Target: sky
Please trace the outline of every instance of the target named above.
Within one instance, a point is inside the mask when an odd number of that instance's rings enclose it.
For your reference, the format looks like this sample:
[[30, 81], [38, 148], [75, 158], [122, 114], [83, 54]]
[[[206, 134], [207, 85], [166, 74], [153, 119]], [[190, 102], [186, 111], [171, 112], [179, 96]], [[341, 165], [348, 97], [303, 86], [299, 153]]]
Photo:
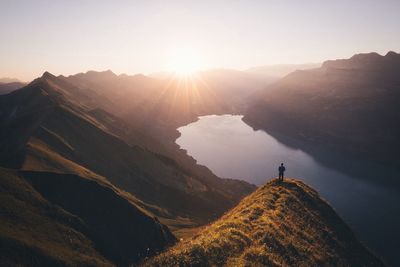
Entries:
[[200, 69], [219, 68], [245, 69], [250, 67], [277, 64], [321, 62], [328, 59], [347, 58], [356, 53], [375, 51], [383, 55], [392, 50], [400, 53], [400, 0], [305, 0], [189, 1], [139, 1], [117, 0], [110, 1], [94, 0], [0, 0], [0, 77], [15, 77], [27, 82], [47, 71], [56, 74], [68, 75], [89, 70], [112, 70], [116, 73], [142, 73], [146, 74], [178, 68], [196, 68]]

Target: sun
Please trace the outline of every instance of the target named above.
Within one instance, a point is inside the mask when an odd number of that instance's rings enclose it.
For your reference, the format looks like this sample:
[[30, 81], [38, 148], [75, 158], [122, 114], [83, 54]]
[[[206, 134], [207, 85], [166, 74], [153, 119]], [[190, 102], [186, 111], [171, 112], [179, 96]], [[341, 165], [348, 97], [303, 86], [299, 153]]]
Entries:
[[180, 48], [176, 48], [171, 55], [169, 61], [169, 70], [181, 76], [187, 76], [192, 74], [202, 69], [204, 65], [201, 55], [196, 51], [187, 47], [182, 47]]

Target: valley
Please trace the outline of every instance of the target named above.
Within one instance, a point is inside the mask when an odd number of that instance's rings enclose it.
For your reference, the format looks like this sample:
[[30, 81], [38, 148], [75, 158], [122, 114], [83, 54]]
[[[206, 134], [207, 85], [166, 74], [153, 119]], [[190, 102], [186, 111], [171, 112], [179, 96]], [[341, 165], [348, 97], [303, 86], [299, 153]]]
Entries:
[[362, 267], [400, 267], [399, 249], [400, 245], [400, 32], [400, 1], [389, 0], [373, 1], [293, 1], [209, 1], [133, 1], [1, 0], [0, 85], [0, 267]]
[[[47, 72], [27, 85], [0, 96], [0, 163], [4, 177], [19, 177], [20, 183], [48, 204], [70, 214], [86, 227], [73, 225], [69, 231], [78, 232], [93, 259], [84, 260], [87, 265], [131, 265], [162, 251], [179, 240], [196, 240], [207, 225], [220, 219], [224, 225], [224, 215], [244, 198], [275, 176], [277, 163], [286, 162], [289, 174], [314, 187], [333, 208], [329, 217], [336, 216], [334, 209], [355, 232], [335, 230], [332, 225], [326, 225], [334, 235], [345, 235], [342, 246], [355, 246], [374, 267], [381, 264], [363, 245], [391, 264], [396, 264], [397, 225], [399, 221], [397, 204], [399, 190], [398, 171], [395, 153], [397, 128], [382, 122], [382, 116], [397, 122], [399, 112], [395, 105], [398, 85], [393, 69], [397, 69], [397, 54], [389, 53], [385, 56], [371, 56], [386, 68], [386, 75], [374, 69], [357, 69], [370, 55], [357, 55], [348, 60], [322, 63], [321, 68], [295, 71], [282, 78], [271, 77], [264, 68], [246, 71], [214, 70], [199, 73], [190, 78], [181, 78], [168, 73], [155, 77], [140, 75], [117, 75], [111, 71], [80, 73], [68, 76], [56, 76]], [[43, 235], [43, 229], [7, 236], [8, 229], [2, 234], [19, 249], [1, 261], [32, 265], [31, 259], [19, 256], [38, 251], [33, 262], [57, 262], [67, 266], [78, 264], [83, 256], [76, 255], [70, 261], [64, 256], [71, 253], [68, 243], [58, 240], [62, 253], [47, 252], [46, 247], [20, 238], [29, 235]], [[344, 256], [342, 247], [328, 245], [332, 257], [329, 261], [353, 261], [352, 255]], [[271, 254], [259, 259], [288, 264], [304, 248], [295, 247], [292, 258], [283, 259]], [[133, 219], [132, 225], [149, 230], [144, 236], [120, 222], [124, 217]], [[241, 262], [247, 258], [246, 254], [217, 258], [216, 262]], [[111, 214], [91, 211], [97, 204], [106, 210], [111, 209], [121, 212]], [[124, 249], [136, 235], [143, 241], [133, 245], [137, 251]], [[29, 213], [15, 222], [23, 228], [33, 214]], [[20, 190], [7, 187], [2, 192], [8, 197], [19, 198], [13, 194]], [[341, 133], [338, 121], [342, 121], [350, 135], [349, 139]], [[252, 247], [252, 240], [245, 248], [264, 254], [261, 247]], [[54, 225], [54, 218], [44, 214], [40, 219]], [[366, 88], [361, 101], [355, 101], [361, 87]], [[304, 262], [315, 263], [323, 256], [316, 255]], [[291, 225], [278, 216], [277, 224]], [[384, 156], [376, 158], [383, 148], [389, 150]], [[366, 80], [366, 72], [375, 73], [372, 79]], [[306, 208], [319, 213], [319, 205]], [[117, 229], [111, 237], [104, 229]], [[283, 242], [282, 234], [270, 242]], [[304, 189], [306, 185], [293, 182], [296, 188]], [[14, 214], [22, 213], [20, 207], [15, 206]], [[310, 99], [309, 89], [318, 96]], [[319, 232], [318, 224], [309, 230]], [[79, 203], [87, 203], [87, 207], [80, 208]], [[306, 116], [314, 122], [302, 121]], [[184, 246], [179, 242], [173, 250]], [[6, 208], [14, 202], [4, 202]], [[372, 104], [372, 99], [378, 99], [377, 104]], [[314, 201], [325, 201], [313, 196]], [[371, 117], [372, 111], [380, 111]], [[358, 244], [357, 237], [364, 245]]]
[[[172, 148], [160, 146], [158, 151], [150, 150], [146, 144], [155, 148], [159, 141], [139, 127], [134, 128], [117, 116], [100, 109], [102, 95], [94, 102], [87, 94], [93, 94], [47, 72], [23, 88], [0, 97], [0, 162], [6, 173], [13, 168], [27, 173], [21, 179], [33, 184], [46, 201], [74, 214], [77, 219], [89, 224], [88, 240], [94, 240], [94, 250], [114, 264], [128, 265], [136, 262], [146, 255], [150, 255], [168, 243], [155, 234], [155, 241], [151, 241], [151, 237], [155, 233], [145, 233], [143, 243], [131, 246], [138, 246], [138, 252], [129, 249], [129, 255], [123, 254], [127, 247], [121, 238], [135, 239], [124, 226], [116, 226], [122, 238], [106, 236], [104, 231], [111, 227], [102, 213], [94, 213], [87, 209], [78, 209], [79, 199], [76, 192], [82, 188], [84, 194], [91, 195], [89, 199], [83, 197], [79, 200], [85, 204], [91, 199], [96, 199], [95, 190], [82, 184], [86, 181], [103, 184], [117, 192], [123, 201], [129, 202], [132, 210], [140, 210], [152, 219], [138, 221], [133, 229], [144, 229], [154, 222], [161, 224], [161, 229], [169, 229], [163, 223], [180, 233], [185, 228], [193, 228], [208, 222], [220, 216], [223, 212], [232, 207], [244, 196], [253, 191], [256, 187], [245, 182], [236, 180], [219, 178], [206, 168], [196, 165], [194, 161], [183, 154], [179, 157], [169, 157], [181, 152], [170, 152]], [[16, 251], [17, 255], [10, 255], [1, 262], [14, 262], [14, 264], [34, 264], [23, 257], [17, 256], [25, 253], [22, 248]], [[67, 265], [76, 264], [62, 260], [59, 255], [47, 255], [45, 249], [37, 261], [41, 263], [43, 257], [62, 262]], [[60, 178], [59, 184], [66, 183], [59, 193], [55, 190], [57, 185], [52, 182], [56, 178], [46, 179], [46, 176]], [[129, 209], [124, 216], [132, 216], [136, 219], [141, 218]], [[102, 209], [108, 210], [109, 200], [104, 203], [98, 202]], [[116, 251], [108, 251], [104, 247], [112, 249], [115, 245], [122, 255], [115, 255]], [[31, 218], [27, 217], [17, 223], [24, 227], [25, 221]], [[123, 204], [120, 203], [115, 209], [122, 212]], [[170, 233], [170, 243], [176, 238]], [[77, 183], [69, 185], [74, 178]], [[99, 231], [103, 236], [90, 231]], [[15, 213], [20, 214], [20, 210], [16, 208]], [[34, 181], [30, 179], [36, 173]], [[31, 249], [37, 249], [34, 243]], [[167, 151], [162, 155], [159, 151]], [[100, 225], [96, 225], [95, 221], [99, 221]], [[93, 261], [90, 265], [96, 265]]]

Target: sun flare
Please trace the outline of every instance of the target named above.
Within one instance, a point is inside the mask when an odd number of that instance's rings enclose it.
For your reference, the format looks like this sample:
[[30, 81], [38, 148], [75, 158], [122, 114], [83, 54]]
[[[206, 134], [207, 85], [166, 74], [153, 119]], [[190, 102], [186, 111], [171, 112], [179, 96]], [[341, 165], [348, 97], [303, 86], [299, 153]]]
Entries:
[[203, 68], [203, 62], [202, 58], [198, 52], [192, 49], [186, 47], [184, 48], [180, 48], [175, 50], [171, 55], [169, 62], [169, 69], [177, 74], [182, 76], [186, 76], [190, 75], [199, 70]]

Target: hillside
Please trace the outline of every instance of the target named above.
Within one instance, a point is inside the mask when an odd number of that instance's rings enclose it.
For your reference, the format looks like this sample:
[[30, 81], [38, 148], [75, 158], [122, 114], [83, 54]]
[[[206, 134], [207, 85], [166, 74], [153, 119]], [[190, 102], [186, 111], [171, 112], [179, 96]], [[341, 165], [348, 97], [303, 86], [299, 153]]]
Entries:
[[7, 94], [20, 88], [21, 88], [27, 84], [19, 82], [14, 82], [4, 83], [0, 82], [0, 95]]
[[316, 191], [299, 181], [288, 179], [282, 183], [274, 180], [261, 187], [255, 192], [245, 198], [235, 207], [218, 220], [202, 230], [192, 238], [181, 242], [167, 251], [145, 262], [144, 266], [383, 266], [382, 262], [370, 253], [355, 237], [350, 229], [327, 203], [321, 199]]
[[[398, 104], [400, 100], [400, 55], [394, 52], [389, 52], [384, 56], [374, 53], [356, 55], [348, 59], [329, 61], [324, 62], [321, 68], [310, 70], [295, 71], [272, 85], [266, 88], [254, 96], [245, 115], [244, 120], [255, 128], [261, 128], [276, 136], [282, 135], [314, 145], [332, 149], [399, 167], [400, 161], [397, 155], [400, 144], [398, 137], [400, 133], [400, 110]], [[307, 146], [301, 148], [307, 151]]]
[[119, 121], [117, 125], [113, 125], [115, 132], [126, 142], [131, 145], [138, 145], [173, 159], [181, 166], [200, 176], [211, 177], [210, 182], [215, 181], [215, 176], [206, 168], [197, 164], [195, 160], [190, 157], [176, 145], [175, 140], [179, 135], [177, 128], [196, 120], [198, 116], [203, 115], [233, 113], [243, 110], [246, 100], [255, 90], [263, 88], [268, 81], [240, 71], [220, 69], [200, 72], [190, 77], [180, 77], [175, 74], [169, 73], [161, 78], [139, 74], [135, 75], [117, 75], [110, 70], [101, 72], [91, 71], [80, 73], [66, 77], [62, 76], [56, 77], [61, 81], [72, 84], [82, 92], [90, 95], [90, 99], [97, 99], [86, 104], [96, 111], [96, 115], [103, 116], [104, 113], [98, 110], [105, 110], [113, 122]]
[[299, 70], [313, 69], [316, 68], [320, 67], [322, 65], [319, 63], [309, 63], [307, 64], [284, 64], [272, 65], [253, 67], [246, 70], [246, 72], [258, 75], [269, 76], [267, 77], [275, 78], [274, 81], [287, 75], [294, 71]]
[[[161, 79], [138, 74], [133, 76], [123, 74], [117, 75], [110, 71], [97, 72], [91, 71], [66, 77], [60, 75], [58, 79], [78, 87], [83, 92], [96, 96], [98, 100], [90, 102], [91, 107], [96, 110], [96, 117], [102, 116], [98, 110], [106, 110], [108, 114], [106, 119], [113, 122], [112, 128], [116, 134], [128, 144], [143, 147], [174, 160], [178, 165], [191, 172], [193, 176], [203, 177], [211, 187], [216, 187], [231, 191], [229, 194], [236, 194], [243, 185], [228, 179], [223, 180], [224, 185], [221, 186], [220, 180], [206, 167], [198, 165], [195, 160], [187, 155], [186, 151], [181, 150], [175, 142], [179, 135], [177, 128], [194, 121], [201, 115], [234, 113], [244, 109], [245, 101], [255, 90], [263, 88], [268, 81], [247, 73], [239, 71], [222, 69], [217, 69], [197, 73], [190, 77], [180, 77], [170, 73]], [[238, 194], [244, 196], [243, 191]], [[250, 193], [246, 189], [244, 193]]]
[[[101, 72], [90, 71], [69, 76], [59, 76], [58, 79], [73, 85], [81, 89], [80, 91], [91, 95], [90, 99], [97, 99], [88, 103], [92, 109], [99, 109], [104, 110], [113, 115], [113, 122], [117, 116], [119, 121], [123, 121], [124, 127], [114, 127], [120, 138], [131, 145], [138, 145], [173, 159], [181, 166], [200, 176], [215, 178], [207, 179], [211, 182], [216, 180], [214, 175], [206, 168], [197, 164], [195, 160], [187, 155], [186, 151], [180, 150], [175, 141], [179, 135], [177, 128], [194, 121], [201, 115], [240, 113], [245, 109], [246, 101], [253, 92], [264, 87], [271, 82], [265, 75], [255, 75], [246, 72], [226, 69], [216, 69], [196, 73], [188, 77], [182, 77], [172, 73], [165, 73], [161, 75], [146, 76], [141, 74], [133, 75], [117, 75], [110, 70]], [[227, 179], [223, 181], [230, 183]]]
[[0, 164], [7, 167], [26, 170], [74, 174], [87, 178], [106, 181], [134, 196], [153, 214], [165, 219], [167, 223], [173, 225], [175, 220], [197, 224], [206, 222], [216, 217], [235, 204], [242, 197], [252, 191], [255, 187], [244, 182], [218, 178], [210, 172], [199, 172], [183, 167], [173, 159], [150, 151], [140, 144], [140, 140], [135, 144], [129, 145], [125, 139], [133, 138], [131, 130], [124, 128], [124, 121], [100, 109], [93, 109], [93, 103], [85, 100], [93, 99], [86, 91], [48, 73], [40, 77], [27, 86], [10, 94], [0, 97]]
[[175, 242], [175, 238], [167, 228], [152, 217], [145, 213], [117, 190], [110, 185], [72, 175], [36, 172], [24, 172], [0, 168], [0, 251], [0, 266], [125, 266], [136, 262], [144, 256], [152, 254]]

